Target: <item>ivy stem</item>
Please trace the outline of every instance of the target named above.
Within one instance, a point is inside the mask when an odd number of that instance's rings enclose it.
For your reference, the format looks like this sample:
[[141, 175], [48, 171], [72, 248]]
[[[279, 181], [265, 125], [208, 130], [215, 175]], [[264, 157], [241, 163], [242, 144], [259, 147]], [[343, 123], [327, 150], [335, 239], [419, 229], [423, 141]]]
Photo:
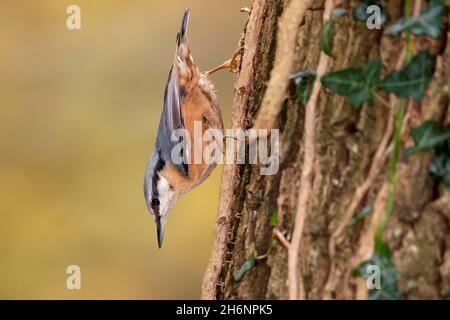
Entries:
[[387, 108], [390, 110], [393, 110], [393, 108], [391, 104], [380, 94], [374, 89], [371, 89], [371, 92], [374, 97], [382, 104]]
[[269, 243], [268, 249], [267, 249], [266, 253], [265, 253], [261, 255], [257, 255], [257, 253], [254, 253], [254, 256], [255, 260], [260, 261], [258, 260], [263, 260], [267, 258], [268, 258], [272, 251], [274, 246], [275, 241], [275, 237], [272, 233], [272, 236]]
[[[393, 140], [394, 147], [389, 162], [390, 183], [391, 187], [388, 197], [385, 216], [383, 218], [377, 230], [375, 237], [375, 250], [378, 254], [383, 247], [382, 236], [386, 226], [393, 212], [395, 196], [397, 188], [397, 164], [399, 156], [401, 144], [401, 135], [403, 119], [407, 100], [405, 99], [400, 99], [400, 105], [395, 115], [395, 131]], [[409, 29], [406, 33], [406, 63], [409, 63], [412, 59], [413, 51], [412, 53], [411, 36]], [[411, 4], [410, 0], [405, 0], [404, 7], [404, 16], [409, 18], [411, 9]]]
[[401, 135], [402, 125], [406, 103], [406, 99], [401, 99], [399, 108], [395, 116], [395, 124], [394, 143], [394, 147], [390, 159], [389, 163], [390, 181], [391, 189], [388, 195], [387, 205], [386, 209], [386, 213], [381, 223], [378, 228], [376, 233], [375, 244], [375, 249], [378, 253], [382, 245], [382, 236], [384, 232], [386, 226], [393, 212], [395, 195], [397, 188], [397, 164], [399, 156], [401, 143]]

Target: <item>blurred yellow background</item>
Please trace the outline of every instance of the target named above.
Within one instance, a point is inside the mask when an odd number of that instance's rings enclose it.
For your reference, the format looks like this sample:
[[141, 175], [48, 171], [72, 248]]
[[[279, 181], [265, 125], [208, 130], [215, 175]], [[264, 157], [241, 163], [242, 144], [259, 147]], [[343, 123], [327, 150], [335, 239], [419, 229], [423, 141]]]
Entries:
[[[142, 190], [145, 165], [153, 147], [161, 110], [165, 84], [174, 53], [175, 38], [185, 8], [191, 8], [189, 35], [192, 52], [201, 70], [212, 68], [229, 57], [236, 48], [247, 16], [238, 10], [246, 1], [195, 0], [190, 1], [110, 0], [2, 0], [0, 8], [0, 266], [0, 299], [199, 299], [202, 276], [210, 255], [214, 223], [219, 195], [220, 168], [202, 185], [182, 198], [175, 206], [167, 224], [163, 249], [158, 249], [154, 222], [146, 208]], [[234, 76], [226, 71], [213, 76], [227, 126], [231, 114]], [[73, 264], [81, 266], [81, 290], [66, 290], [66, 267]], [[67, 30], [66, 25], [66, 9], [71, 3], [81, 7], [81, 30]]]

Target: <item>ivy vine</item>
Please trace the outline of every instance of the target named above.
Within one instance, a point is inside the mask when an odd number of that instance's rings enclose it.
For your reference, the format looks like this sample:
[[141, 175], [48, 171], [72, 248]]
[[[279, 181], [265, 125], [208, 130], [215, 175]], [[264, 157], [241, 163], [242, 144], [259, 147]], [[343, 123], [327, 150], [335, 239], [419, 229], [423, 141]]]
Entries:
[[420, 153], [425, 152], [434, 151], [433, 158], [429, 167], [429, 173], [437, 182], [441, 182], [448, 187], [450, 187], [450, 124], [442, 128], [438, 124], [436, 121], [425, 121], [421, 126], [412, 129], [412, 135], [415, 145], [404, 152], [407, 154]]
[[[395, 194], [397, 186], [397, 166], [401, 145], [400, 136], [407, 99], [413, 99], [418, 102], [423, 98], [426, 89], [433, 78], [437, 59], [427, 51], [420, 51], [414, 57], [411, 42], [411, 35], [424, 35], [437, 38], [441, 36], [441, 20], [446, 9], [442, 0], [429, 0], [427, 5], [418, 16], [411, 16], [410, 0], [405, 0], [404, 16], [385, 31], [385, 35], [394, 36], [404, 33], [406, 41], [406, 58], [404, 67], [381, 77], [384, 66], [380, 59], [375, 59], [359, 67], [354, 67], [327, 73], [321, 79], [321, 83], [329, 90], [348, 99], [352, 108], [359, 108], [365, 103], [370, 103], [376, 100], [395, 114], [395, 130], [393, 140], [393, 149], [389, 163], [389, 171], [391, 190], [388, 196], [386, 212], [376, 232], [374, 254], [371, 258], [358, 266], [351, 274], [368, 279], [367, 270], [368, 265], [377, 265], [381, 271], [381, 288], [369, 290], [369, 299], [401, 299], [402, 297], [397, 287], [398, 272], [391, 258], [391, 253], [387, 244], [383, 242], [382, 237], [388, 221], [393, 212]], [[414, 146], [403, 151], [405, 155], [419, 154], [425, 152], [433, 152], [433, 158], [429, 168], [430, 175], [437, 181], [450, 187], [450, 125], [441, 128], [436, 121], [425, 121], [422, 125], [411, 130]], [[336, 35], [336, 19], [348, 13], [345, 8], [335, 8], [330, 20], [325, 22], [322, 28], [319, 41], [321, 50], [332, 57], [334, 35]], [[294, 80], [297, 87], [297, 93], [300, 103], [306, 105], [312, 91], [316, 76], [315, 71], [297, 71], [290, 74], [290, 79]], [[381, 24], [383, 25], [390, 19], [380, 0], [364, 0], [355, 6], [352, 12], [353, 18], [358, 21], [367, 21], [369, 17], [367, 8], [372, 5], [379, 6], [381, 14]], [[266, 259], [272, 250], [274, 243], [273, 235], [267, 252], [262, 257], [253, 252], [233, 275], [233, 281], [238, 282], [260, 260]], [[352, 217], [349, 227], [364, 219], [372, 213], [373, 209], [372, 205], [368, 205]], [[395, 108], [383, 97], [383, 93], [392, 93], [400, 99], [399, 107]], [[278, 214], [274, 211], [269, 220], [269, 225], [275, 228]], [[448, 8], [450, 20], [450, 0], [446, 1]]]
[[434, 72], [435, 62], [435, 58], [426, 51], [420, 51], [412, 60], [408, 65], [401, 70], [392, 72], [381, 81], [380, 75], [383, 65], [380, 59], [373, 60], [359, 68], [350, 68], [326, 74], [321, 80], [323, 85], [334, 92], [347, 97], [353, 107], [358, 108], [365, 102], [371, 100], [374, 96], [381, 102], [386, 105], [387, 103], [376, 90], [393, 93], [399, 97], [404, 98], [412, 98], [418, 102], [423, 96], [425, 88], [431, 80]]
[[[393, 211], [395, 194], [397, 186], [397, 166], [401, 145], [400, 136], [407, 99], [413, 99], [418, 102], [423, 98], [426, 89], [433, 78], [437, 59], [427, 51], [420, 51], [414, 57], [411, 42], [411, 35], [437, 37], [441, 37], [441, 20], [445, 10], [445, 6], [442, 0], [430, 0], [419, 16], [410, 16], [411, 9], [409, 0], [405, 0], [404, 16], [385, 31], [385, 35], [394, 36], [404, 33], [406, 41], [406, 54], [405, 65], [401, 70], [393, 71], [382, 78], [383, 62], [379, 59], [373, 60], [359, 67], [354, 67], [327, 73], [321, 79], [321, 83], [329, 90], [348, 99], [352, 107], [359, 108], [365, 103], [371, 103], [374, 99], [395, 113], [395, 130], [393, 140], [394, 146], [389, 163], [389, 167], [391, 190], [388, 196], [386, 212], [376, 232], [374, 256], [354, 270], [353, 275], [367, 278], [366, 270], [368, 265], [377, 265], [381, 271], [381, 288], [369, 290], [369, 299], [401, 299], [402, 297], [397, 287], [397, 270], [391, 259], [391, 253], [387, 244], [383, 242], [382, 237], [385, 228]], [[427, 121], [417, 128], [413, 128], [411, 132], [415, 146], [403, 151], [408, 155], [425, 152], [434, 151], [434, 156], [429, 168], [430, 176], [450, 187], [450, 124], [443, 128], [433, 121]], [[322, 51], [332, 57], [333, 39], [336, 33], [335, 19], [347, 12], [338, 7], [338, 14], [324, 24], [320, 38], [320, 46]], [[383, 25], [389, 18], [380, 1], [376, 0], [367, 0], [357, 4], [352, 13], [353, 18], [358, 21], [366, 21], [369, 17], [367, 9], [372, 5], [379, 5], [382, 16], [381, 21]], [[311, 79], [311, 73], [297, 72], [291, 76], [295, 80], [302, 103], [306, 104], [308, 96], [306, 92], [312, 88], [306, 86], [307, 79]], [[371, 205], [355, 214], [349, 225], [353, 225], [370, 214], [372, 210]], [[400, 99], [399, 107], [395, 108], [383, 97], [383, 93], [392, 93]]]

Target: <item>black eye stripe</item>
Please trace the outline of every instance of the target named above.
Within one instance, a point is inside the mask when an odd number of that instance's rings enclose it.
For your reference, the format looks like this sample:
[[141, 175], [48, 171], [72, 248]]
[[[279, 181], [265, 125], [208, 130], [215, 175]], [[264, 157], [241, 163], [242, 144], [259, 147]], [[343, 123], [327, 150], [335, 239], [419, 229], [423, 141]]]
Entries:
[[158, 198], [153, 198], [151, 201], [152, 206], [156, 207], [160, 205], [160, 202]]
[[[152, 210], [155, 216], [159, 217], [160, 214], [159, 209], [159, 201], [158, 182], [160, 178], [158, 172], [162, 170], [163, 169], [165, 165], [165, 161], [164, 161], [161, 156], [161, 152], [159, 149], [158, 154], [158, 160], [154, 169], [154, 170], [152, 178], [152, 198], [151, 202]], [[158, 203], [158, 205], [154, 205], [153, 202], [154, 199], [157, 199]]]

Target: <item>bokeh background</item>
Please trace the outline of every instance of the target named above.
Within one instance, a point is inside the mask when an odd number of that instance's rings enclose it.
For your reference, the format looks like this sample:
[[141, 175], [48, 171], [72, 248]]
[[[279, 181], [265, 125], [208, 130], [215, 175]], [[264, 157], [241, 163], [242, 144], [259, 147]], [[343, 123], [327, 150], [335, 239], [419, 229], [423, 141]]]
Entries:
[[[237, 46], [247, 16], [238, 10], [247, 1], [195, 0], [190, 1], [116, 0], [1, 0], [0, 8], [0, 299], [199, 299], [202, 277], [211, 252], [213, 229], [219, 196], [220, 168], [202, 185], [185, 196], [176, 204], [169, 219], [163, 249], [158, 250], [154, 222], [147, 212], [142, 190], [144, 169], [154, 143], [162, 105], [164, 88], [174, 53], [175, 38], [184, 9], [189, 7], [192, 13], [189, 34], [192, 52], [197, 63], [202, 70], [214, 67], [230, 56]], [[223, 71], [213, 77], [227, 126], [231, 115], [234, 75]], [[66, 267], [73, 264], [81, 266], [82, 290], [66, 290]], [[70, 31], [66, 27], [66, 7], [74, 3], [81, 7], [82, 29]]]

